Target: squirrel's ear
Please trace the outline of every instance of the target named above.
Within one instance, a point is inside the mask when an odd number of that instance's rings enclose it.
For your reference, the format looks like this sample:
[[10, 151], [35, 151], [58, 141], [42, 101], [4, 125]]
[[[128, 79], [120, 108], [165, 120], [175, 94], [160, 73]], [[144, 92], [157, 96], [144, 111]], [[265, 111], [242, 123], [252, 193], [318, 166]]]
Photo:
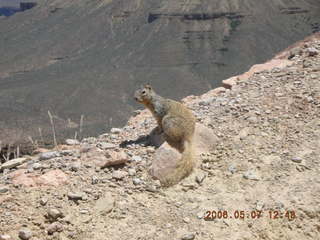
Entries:
[[146, 84], [144, 87], [151, 90], [152, 88], [150, 84]]

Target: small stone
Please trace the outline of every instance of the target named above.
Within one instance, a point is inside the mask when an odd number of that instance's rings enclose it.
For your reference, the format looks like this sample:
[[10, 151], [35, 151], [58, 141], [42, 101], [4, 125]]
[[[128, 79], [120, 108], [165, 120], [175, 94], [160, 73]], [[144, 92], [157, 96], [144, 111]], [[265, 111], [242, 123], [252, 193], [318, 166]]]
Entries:
[[186, 223], [190, 223], [190, 218], [186, 217], [182, 219], [184, 220], [183, 221]]
[[307, 47], [306, 51], [309, 57], [310, 56], [314, 56], [318, 55], [319, 51], [316, 49], [312, 47], [308, 48]]
[[302, 158], [298, 157], [293, 157], [291, 160], [296, 163], [301, 163], [302, 162]]
[[244, 173], [243, 176], [245, 179], [258, 181], [261, 179], [252, 171], [248, 171]]
[[116, 172], [115, 170], [112, 174], [112, 178], [117, 179], [115, 180], [120, 180], [124, 178], [126, 176], [127, 176], [128, 173], [124, 171], [118, 170]]
[[153, 193], [158, 192], [157, 187], [154, 185], [149, 185], [146, 187], [146, 191], [151, 192]]
[[18, 166], [24, 163], [29, 159], [26, 158], [15, 158], [17, 159], [13, 159], [6, 162], [1, 165], [0, 166], [0, 171], [6, 169], [10, 169]]
[[257, 201], [256, 204], [256, 210], [261, 211], [263, 209], [264, 205], [264, 203], [260, 201]]
[[5, 186], [1, 186], [0, 184], [0, 194], [3, 193], [5, 193], [9, 191], [9, 188]]
[[12, 240], [11, 236], [4, 234], [5, 235], [0, 235], [0, 240]]
[[122, 132], [122, 129], [118, 128], [113, 128], [109, 131], [113, 134], [118, 134]]
[[155, 180], [154, 182], [155, 186], [159, 188], [160, 186], [161, 188], [161, 184], [160, 180]]
[[67, 215], [61, 220], [65, 223], [70, 224], [74, 224], [74, 217], [71, 215]]
[[79, 171], [79, 170], [81, 167], [81, 162], [77, 161], [78, 162], [74, 162], [70, 164], [70, 170], [75, 172]]
[[97, 165], [100, 166], [102, 168], [104, 168], [112, 166], [120, 165], [124, 164], [128, 161], [128, 157], [126, 153], [123, 151], [118, 151], [120, 152], [110, 150], [108, 151], [107, 151], [106, 155], [103, 160]]
[[61, 154], [64, 156], [73, 156], [74, 155], [74, 151], [72, 150], [65, 150], [61, 151]]
[[204, 180], [206, 178], [206, 174], [204, 173], [202, 173], [196, 176], [196, 182], [199, 184], [201, 184]]
[[312, 66], [313, 65], [309, 62], [305, 60], [303, 60], [302, 66], [304, 67], [302, 68], [307, 68]]
[[207, 100], [203, 100], [199, 102], [199, 105], [202, 106], [206, 106], [211, 105], [209, 104], [213, 101], [210, 99], [205, 99]]
[[195, 235], [196, 237], [195, 233], [187, 233], [189, 234], [184, 234], [186, 235], [182, 236], [181, 240], [191, 240], [195, 239]]
[[137, 162], [141, 162], [142, 160], [143, 159], [139, 156], [136, 155], [132, 156], [132, 161]]
[[76, 139], [66, 139], [65, 141], [67, 145], [78, 145], [81, 143]]
[[95, 149], [95, 147], [91, 145], [87, 144], [84, 144], [80, 146], [80, 153], [87, 153]]
[[92, 176], [91, 181], [92, 184], [95, 185], [93, 184], [98, 184], [99, 182], [99, 178], [96, 176]]
[[151, 146], [148, 146], [146, 150], [146, 152], [150, 154], [155, 152], [155, 148]]
[[45, 206], [47, 204], [48, 200], [47, 198], [41, 198], [40, 200], [40, 204], [43, 206]]
[[134, 178], [133, 180], [133, 184], [136, 185], [140, 185], [142, 182], [142, 180], [138, 178]]
[[258, 118], [254, 116], [252, 116], [248, 118], [247, 121], [253, 124], [258, 122]]
[[198, 213], [197, 214], [197, 218], [199, 219], [203, 219], [205, 215], [205, 212], [200, 212]]
[[244, 128], [239, 132], [239, 136], [240, 140], [244, 140], [249, 134], [249, 128]]
[[110, 143], [104, 142], [100, 142], [102, 143], [98, 143], [97, 146], [99, 148], [105, 150], [112, 149], [117, 147], [117, 145]]
[[133, 176], [136, 175], [136, 170], [134, 168], [130, 168], [128, 171], [129, 176]]
[[29, 240], [32, 236], [33, 235], [31, 231], [32, 230], [30, 230], [26, 228], [22, 229], [19, 231], [19, 238], [23, 240]]
[[81, 213], [79, 214], [89, 214], [90, 213], [89, 210], [85, 209], [81, 209], [79, 212]]
[[69, 192], [67, 195], [69, 200], [71, 200], [76, 201], [81, 200], [83, 199], [83, 195], [85, 194], [81, 193], [75, 193]]
[[302, 55], [300, 54], [302, 53], [301, 49], [297, 48], [295, 48], [289, 52], [288, 60], [289, 58], [289, 60], [296, 56]]
[[61, 223], [57, 222], [50, 224], [47, 229], [48, 234], [51, 235], [56, 232], [62, 232], [63, 230], [63, 225]]
[[229, 166], [228, 170], [233, 174], [237, 171], [236, 167], [232, 165], [230, 166]]
[[56, 221], [58, 218], [63, 217], [62, 211], [61, 213], [58, 209], [49, 209], [47, 213], [47, 218], [52, 222]]
[[42, 168], [42, 164], [38, 163], [34, 163], [32, 166], [32, 167], [34, 170], [38, 170]]
[[45, 152], [40, 154], [39, 159], [40, 160], [48, 160], [53, 158], [60, 157], [60, 153], [57, 151], [53, 151], [49, 152]]
[[90, 188], [85, 188], [83, 191], [88, 194], [90, 194], [94, 191]]
[[102, 215], [105, 215], [111, 212], [115, 205], [115, 201], [113, 197], [110, 193], [107, 193], [106, 195], [101, 198], [98, 199], [95, 206], [94, 212], [96, 212]]

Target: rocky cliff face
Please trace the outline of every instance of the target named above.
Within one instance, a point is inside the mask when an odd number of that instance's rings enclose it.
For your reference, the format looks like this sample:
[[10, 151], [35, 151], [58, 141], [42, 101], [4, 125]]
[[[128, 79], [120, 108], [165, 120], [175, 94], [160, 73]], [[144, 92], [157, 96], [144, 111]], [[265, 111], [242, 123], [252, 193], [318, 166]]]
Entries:
[[79, 121], [81, 114], [85, 115], [84, 128], [85, 133], [95, 134], [110, 126], [123, 124], [137, 106], [132, 101], [132, 93], [137, 86], [146, 82], [150, 82], [168, 97], [177, 99], [190, 94], [198, 94], [220, 85], [222, 80], [245, 71], [253, 64], [263, 62], [280, 50], [311, 33], [319, 30], [320, 14], [320, 4], [318, 0], [226, 1], [200, 1], [196, 0], [184, 1], [135, 0], [131, 1], [84, 0], [70, 1], [56, 0], [52, 1], [41, 1], [35, 8], [0, 20], [0, 68], [0, 125], [2, 142], [37, 134], [40, 126], [43, 130], [43, 135], [48, 134], [49, 122], [47, 111], [52, 112], [59, 135], [79, 133]]

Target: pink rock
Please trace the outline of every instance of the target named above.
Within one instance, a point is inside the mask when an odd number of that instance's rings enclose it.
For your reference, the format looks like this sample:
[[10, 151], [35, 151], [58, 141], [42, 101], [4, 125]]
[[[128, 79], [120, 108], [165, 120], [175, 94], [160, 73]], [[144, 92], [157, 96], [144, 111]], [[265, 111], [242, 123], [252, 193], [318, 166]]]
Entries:
[[0, 240], [12, 240], [11, 236], [9, 235], [4, 234], [2, 235], [1, 233], [0, 238]]
[[88, 148], [83, 147], [80, 149], [81, 157], [81, 161], [84, 162], [93, 163], [93, 165], [99, 166], [103, 166], [103, 164], [109, 159], [105, 156], [105, 152], [102, 150], [96, 147], [92, 147]]
[[107, 151], [106, 156], [106, 160], [102, 162], [97, 166], [101, 166], [99, 167], [103, 168], [111, 166], [120, 165], [125, 163], [128, 161], [128, 157], [126, 153], [123, 151], [118, 152], [109, 150], [111, 151]]
[[161, 180], [162, 179], [166, 176], [172, 171], [174, 170], [178, 161], [181, 157], [181, 155], [178, 151], [171, 147], [166, 143], [164, 143], [161, 147], [156, 150], [153, 160], [152, 165], [149, 171], [150, 174], [153, 178]]
[[122, 164], [126, 163], [128, 161], [128, 157], [126, 153], [123, 151], [108, 150], [106, 151], [100, 149], [96, 147], [92, 147], [88, 148], [83, 147], [80, 149], [81, 155], [81, 160], [84, 162], [91, 162], [96, 166], [103, 168]]
[[50, 150], [43, 148], [38, 148], [34, 150], [33, 153], [34, 154], [42, 153], [50, 151]]
[[235, 85], [236, 85], [238, 80], [239, 80], [238, 76], [233, 76], [235, 77], [232, 77], [228, 79], [222, 81], [224, 87], [228, 89], [230, 89]]
[[23, 171], [19, 170], [17, 171], [16, 171], [11, 175], [13, 183], [19, 185], [28, 186], [26, 187], [47, 186], [58, 186], [67, 183], [68, 179], [67, 175], [63, 172], [60, 170], [52, 170], [40, 176], [35, 176], [34, 174], [30, 173], [26, 173]]
[[[177, 162], [181, 159], [181, 155], [178, 151], [171, 147], [165, 142], [161, 147], [156, 150], [153, 160], [152, 165], [149, 171], [150, 174], [153, 178], [161, 180], [176, 168]], [[196, 124], [195, 134], [194, 138], [194, 142], [195, 160], [197, 165], [197, 160], [200, 154], [206, 152], [213, 150], [217, 144], [219, 139], [215, 134], [213, 130], [201, 124]]]
[[20, 169], [18, 170], [17, 170], [9, 174], [10, 178], [14, 178], [19, 176], [25, 173], [27, 171], [24, 169]]
[[226, 88], [224, 87], [219, 87], [217, 88], [216, 88], [212, 90], [211, 90], [208, 92], [202, 95], [202, 97], [209, 96], [215, 96], [221, 94], [219, 93], [223, 93], [226, 92]]
[[10, 195], [7, 195], [3, 196], [0, 195], [0, 204], [1, 204], [7, 201], [10, 201], [14, 198]]
[[36, 184], [34, 180], [34, 176], [33, 178], [30, 174], [26, 174], [24, 173], [22, 174], [17, 176], [13, 178], [13, 184], [19, 185], [23, 185], [29, 187], [36, 186]]
[[212, 150], [217, 146], [219, 139], [213, 130], [207, 127], [202, 124], [197, 123], [195, 128], [194, 143], [195, 151], [197, 155], [200, 155], [202, 153], [208, 152]]
[[64, 184], [68, 182], [68, 177], [65, 173], [60, 170], [51, 170], [43, 175], [36, 178], [35, 180], [37, 184], [37, 185], [46, 186], [58, 186]]

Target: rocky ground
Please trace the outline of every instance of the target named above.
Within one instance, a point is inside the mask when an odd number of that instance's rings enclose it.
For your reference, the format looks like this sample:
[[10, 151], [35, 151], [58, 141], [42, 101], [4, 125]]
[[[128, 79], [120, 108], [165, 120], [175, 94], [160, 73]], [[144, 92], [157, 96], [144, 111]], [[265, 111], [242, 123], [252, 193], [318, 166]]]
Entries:
[[320, 239], [320, 80], [320, 44], [319, 37], [299, 44], [282, 55], [284, 65], [280, 68], [268, 65], [264, 70], [224, 81], [225, 88], [218, 88], [200, 96], [191, 96], [183, 100], [193, 110], [199, 122], [213, 131], [215, 142], [210, 150], [201, 153], [194, 173], [177, 185], [166, 189], [161, 187], [159, 181], [151, 179], [147, 169], [153, 168], [152, 160], [157, 148], [148, 144], [150, 139], [146, 136], [155, 126], [155, 122], [147, 111], [138, 111], [123, 129], [115, 129], [96, 138], [88, 138], [81, 141], [67, 140], [66, 145], [60, 145], [53, 151], [38, 149], [38, 154], [8, 161], [0, 166], [0, 239], [80, 239], [98, 240], [103, 239], [209, 239]]

